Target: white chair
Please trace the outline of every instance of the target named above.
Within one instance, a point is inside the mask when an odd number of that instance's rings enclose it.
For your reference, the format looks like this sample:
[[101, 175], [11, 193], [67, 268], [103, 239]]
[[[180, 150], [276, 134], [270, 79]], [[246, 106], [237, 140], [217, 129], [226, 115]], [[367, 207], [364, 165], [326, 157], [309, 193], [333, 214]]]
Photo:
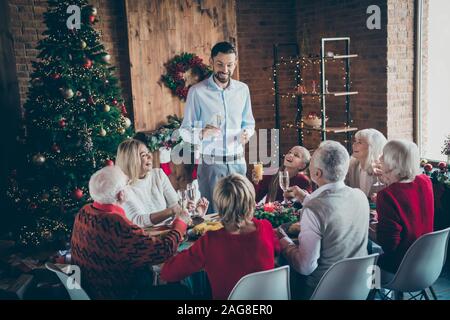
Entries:
[[[421, 298], [430, 299], [425, 289], [429, 288], [432, 293], [434, 298], [437, 299], [432, 286], [440, 276], [443, 267], [445, 263], [450, 230], [449, 228], [438, 231], [429, 233], [424, 235], [419, 238], [410, 246], [402, 260], [398, 269], [395, 274], [382, 270], [381, 275], [381, 287], [393, 292], [395, 299], [403, 299], [403, 293], [407, 293], [411, 295], [411, 299]], [[381, 298], [388, 298], [386, 294]]]
[[334, 264], [325, 272], [310, 299], [313, 300], [366, 300], [372, 287], [373, 273], [374, 267], [378, 258], [379, 254], [377, 253], [368, 256], [344, 259]]
[[281, 267], [270, 270], [249, 274], [241, 278], [230, 293], [228, 300], [290, 300], [290, 279], [289, 274], [290, 270], [289, 266], [283, 266]]
[[55, 273], [63, 284], [67, 291], [72, 301], [73, 300], [91, 300], [87, 294], [81, 287], [77, 280], [73, 277], [74, 273], [71, 273], [73, 266], [69, 265], [62, 265], [61, 264], [62, 268], [54, 264], [46, 262], [45, 265], [47, 269]]

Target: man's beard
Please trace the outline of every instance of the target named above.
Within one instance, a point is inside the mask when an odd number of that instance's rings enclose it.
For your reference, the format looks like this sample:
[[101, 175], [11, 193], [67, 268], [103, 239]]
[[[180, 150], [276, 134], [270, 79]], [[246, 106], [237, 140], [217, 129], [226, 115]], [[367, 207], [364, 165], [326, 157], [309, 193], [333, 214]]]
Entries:
[[231, 75], [231, 72], [225, 73], [227, 74], [220, 72], [216, 72], [218, 73], [214, 73], [214, 78], [218, 81], [222, 83], [228, 83], [230, 79]]

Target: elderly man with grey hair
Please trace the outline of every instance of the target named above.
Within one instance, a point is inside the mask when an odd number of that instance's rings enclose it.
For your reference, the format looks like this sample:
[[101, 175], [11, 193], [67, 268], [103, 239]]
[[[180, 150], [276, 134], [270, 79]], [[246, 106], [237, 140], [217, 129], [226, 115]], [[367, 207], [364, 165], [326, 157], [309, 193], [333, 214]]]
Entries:
[[[321, 143], [318, 149], [314, 152], [310, 164], [311, 179], [320, 187], [311, 194], [295, 186], [287, 190], [285, 194], [286, 198], [294, 198], [303, 204], [300, 223], [301, 231], [298, 238], [299, 246], [295, 245], [286, 235], [280, 227], [278, 231], [282, 253], [292, 267], [300, 274], [306, 276], [305, 283], [297, 298], [309, 298], [325, 272], [335, 263], [343, 259], [367, 255], [367, 249], [369, 222], [369, 206], [366, 196], [361, 190], [348, 187], [344, 183], [349, 165], [349, 156], [346, 149], [339, 143], [334, 141], [327, 141]], [[295, 291], [292, 295], [295, 299]]]
[[[81, 273], [81, 284], [92, 299], [121, 299], [144, 298], [173, 298], [173, 293], [165, 294], [169, 289], [151, 286], [152, 265], [160, 264], [177, 252], [178, 246], [182, 241], [186, 232], [187, 224], [190, 219], [186, 211], [176, 215], [171, 227], [168, 232], [161, 237], [152, 237], [145, 230], [134, 224], [127, 218], [121, 205], [126, 197], [128, 178], [118, 166], [110, 166], [102, 169], [93, 174], [89, 182], [89, 191], [94, 202], [86, 205], [80, 210], [75, 219], [71, 242], [73, 263], [79, 266]], [[148, 287], [144, 281], [143, 275], [147, 275]], [[174, 292], [179, 292], [180, 288], [176, 287]]]

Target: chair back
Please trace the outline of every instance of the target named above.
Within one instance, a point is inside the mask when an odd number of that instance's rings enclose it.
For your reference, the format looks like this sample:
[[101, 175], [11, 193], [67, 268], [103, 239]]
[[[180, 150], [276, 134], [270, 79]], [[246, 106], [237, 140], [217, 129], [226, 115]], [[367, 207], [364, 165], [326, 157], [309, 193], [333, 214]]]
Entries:
[[290, 300], [290, 279], [289, 274], [290, 270], [289, 266], [283, 266], [275, 269], [249, 274], [241, 278], [230, 293], [228, 300]]
[[407, 251], [396, 273], [390, 282], [382, 285], [383, 287], [402, 292], [414, 292], [423, 290], [433, 285], [440, 275], [445, 262], [449, 236], [450, 228], [433, 232], [423, 235], [412, 244]]
[[80, 284], [75, 277], [72, 277], [74, 274], [73, 266], [69, 265], [60, 265], [60, 267], [52, 263], [47, 262], [45, 265], [47, 269], [55, 273], [63, 284], [67, 291], [72, 301], [73, 300], [90, 300], [90, 299], [86, 292], [82, 289]]
[[379, 254], [377, 253], [368, 256], [344, 259], [334, 264], [325, 272], [311, 297], [311, 300], [366, 300], [372, 287], [373, 275], [374, 267], [378, 258]]

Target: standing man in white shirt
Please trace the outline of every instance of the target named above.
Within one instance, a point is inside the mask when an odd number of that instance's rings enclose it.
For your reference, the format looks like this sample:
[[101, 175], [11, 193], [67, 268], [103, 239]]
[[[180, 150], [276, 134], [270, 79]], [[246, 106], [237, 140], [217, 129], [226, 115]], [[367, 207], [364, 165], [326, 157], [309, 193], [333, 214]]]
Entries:
[[254, 133], [255, 122], [252, 112], [249, 89], [246, 84], [231, 78], [237, 64], [237, 52], [233, 45], [227, 42], [219, 42], [211, 50], [210, 63], [213, 69], [213, 74], [207, 79], [191, 87], [188, 94], [184, 112], [184, 118], [180, 131], [183, 140], [195, 145], [200, 154], [200, 160], [197, 175], [201, 194], [210, 201], [209, 213], [215, 211], [212, 199], [212, 192], [218, 180], [233, 173], [246, 174], [246, 164], [244, 154], [244, 147]]
[[349, 164], [349, 156], [346, 149], [339, 143], [335, 141], [326, 141], [321, 143], [319, 147], [312, 156], [309, 168], [312, 180], [320, 187], [310, 194], [296, 186], [289, 188], [284, 195], [288, 198], [294, 198], [303, 204], [300, 222], [301, 230], [298, 237], [299, 245], [295, 245], [282, 229], [278, 229], [282, 253], [292, 267], [300, 274], [306, 276], [306, 285], [301, 290], [300, 298], [309, 298], [325, 272], [335, 263], [343, 259], [367, 255], [367, 248], [369, 224], [369, 203], [364, 193], [359, 189], [347, 187], [344, 183]]

